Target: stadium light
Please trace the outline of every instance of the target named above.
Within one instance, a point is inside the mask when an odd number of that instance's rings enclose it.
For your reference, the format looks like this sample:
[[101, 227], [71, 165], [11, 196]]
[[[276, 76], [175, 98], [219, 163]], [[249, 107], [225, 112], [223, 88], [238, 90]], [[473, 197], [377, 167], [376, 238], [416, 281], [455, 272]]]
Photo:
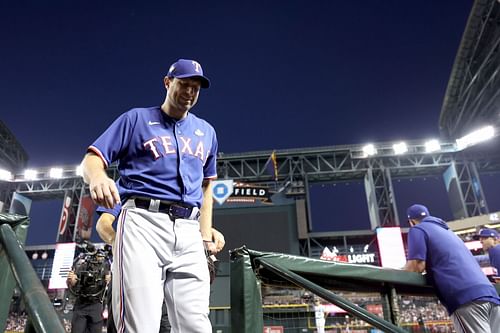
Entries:
[[364, 146], [363, 146], [362, 150], [364, 154], [365, 157], [370, 156], [376, 155], [377, 151], [374, 145], [372, 144], [368, 144]]
[[393, 147], [394, 153], [397, 155], [403, 154], [407, 152], [408, 150], [408, 148], [405, 142], [399, 142], [401, 143], [394, 144]]
[[57, 179], [62, 178], [63, 174], [63, 169], [61, 168], [51, 168], [49, 172], [50, 179], [51, 178], [55, 178]]
[[83, 170], [81, 165], [78, 165], [76, 168], [76, 175], [79, 176], [83, 176]]
[[494, 137], [495, 133], [493, 126], [487, 126], [472, 132], [456, 140], [457, 148], [458, 150], [462, 150], [466, 148], [479, 143], [490, 139]]
[[433, 139], [426, 142], [425, 143], [425, 152], [428, 153], [434, 152], [440, 150], [441, 148], [439, 141], [437, 139]]
[[26, 169], [24, 172], [24, 176], [25, 180], [36, 180], [37, 178], [38, 172], [36, 170], [32, 169]]
[[2, 180], [9, 181], [13, 179], [12, 173], [6, 170], [2, 169], [0, 169], [0, 180]]

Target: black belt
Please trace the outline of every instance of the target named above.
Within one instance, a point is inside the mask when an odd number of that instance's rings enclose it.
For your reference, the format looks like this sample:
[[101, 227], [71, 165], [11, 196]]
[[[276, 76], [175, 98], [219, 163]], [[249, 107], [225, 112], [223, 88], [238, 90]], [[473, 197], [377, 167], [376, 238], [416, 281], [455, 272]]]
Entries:
[[[177, 218], [184, 219], [193, 219], [197, 220], [199, 217], [199, 212], [193, 217], [191, 217], [194, 207], [186, 207], [176, 203], [160, 201], [158, 212], [165, 213], [169, 215], [176, 220]], [[150, 210], [150, 206], [151, 200], [149, 199], [137, 198], [133, 198], [136, 207], [143, 209]]]

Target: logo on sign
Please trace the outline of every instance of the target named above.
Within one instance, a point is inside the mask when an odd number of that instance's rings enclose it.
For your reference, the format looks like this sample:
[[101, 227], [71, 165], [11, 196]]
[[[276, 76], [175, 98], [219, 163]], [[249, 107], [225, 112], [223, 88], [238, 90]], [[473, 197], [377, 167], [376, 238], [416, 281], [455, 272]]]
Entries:
[[221, 205], [232, 195], [233, 191], [233, 181], [232, 179], [230, 180], [218, 180], [212, 181], [212, 185], [213, 197], [218, 204]]

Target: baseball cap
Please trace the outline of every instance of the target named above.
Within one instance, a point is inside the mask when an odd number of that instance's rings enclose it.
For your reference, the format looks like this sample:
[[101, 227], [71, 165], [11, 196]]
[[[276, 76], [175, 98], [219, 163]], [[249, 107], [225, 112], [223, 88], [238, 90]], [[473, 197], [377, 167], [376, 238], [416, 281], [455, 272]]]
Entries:
[[482, 230], [481, 228], [477, 235], [479, 237], [488, 237], [499, 238], [499, 234], [496, 230], [492, 229], [484, 228]]
[[414, 204], [407, 209], [407, 215], [408, 219], [421, 219], [430, 215], [429, 210], [424, 205], [418, 204]]
[[166, 77], [182, 78], [186, 78], [195, 77], [201, 79], [201, 88], [209, 88], [210, 84], [210, 80], [205, 76], [203, 74], [203, 70], [201, 66], [197, 61], [188, 59], [180, 59], [171, 65]]

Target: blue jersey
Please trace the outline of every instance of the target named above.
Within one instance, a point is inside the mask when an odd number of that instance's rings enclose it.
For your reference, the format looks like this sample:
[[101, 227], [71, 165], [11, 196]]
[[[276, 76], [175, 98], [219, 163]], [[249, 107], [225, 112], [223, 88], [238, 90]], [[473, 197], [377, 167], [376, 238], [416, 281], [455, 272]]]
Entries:
[[474, 300], [485, 300], [500, 304], [500, 299], [495, 289], [461, 239], [453, 233], [441, 219], [430, 216], [423, 219], [421, 223], [411, 228], [408, 235], [408, 260], [426, 260], [426, 270], [428, 278], [435, 288], [438, 297], [451, 315], [459, 307]]
[[497, 275], [500, 276], [500, 245], [495, 245], [497, 246], [492, 247], [488, 250], [488, 254], [491, 266], [495, 267], [497, 270]]
[[218, 146], [215, 130], [209, 123], [190, 113], [183, 119], [177, 120], [170, 117], [163, 112], [159, 106], [148, 108], [135, 108], [123, 114], [113, 122], [111, 126], [87, 149], [98, 155], [107, 167], [114, 161], [118, 161], [118, 167], [120, 178], [117, 183], [122, 202], [133, 196], [145, 197], [169, 201], [182, 202], [192, 206], [200, 207], [203, 199], [202, 186], [203, 179], [213, 179], [217, 178], [216, 161]]

